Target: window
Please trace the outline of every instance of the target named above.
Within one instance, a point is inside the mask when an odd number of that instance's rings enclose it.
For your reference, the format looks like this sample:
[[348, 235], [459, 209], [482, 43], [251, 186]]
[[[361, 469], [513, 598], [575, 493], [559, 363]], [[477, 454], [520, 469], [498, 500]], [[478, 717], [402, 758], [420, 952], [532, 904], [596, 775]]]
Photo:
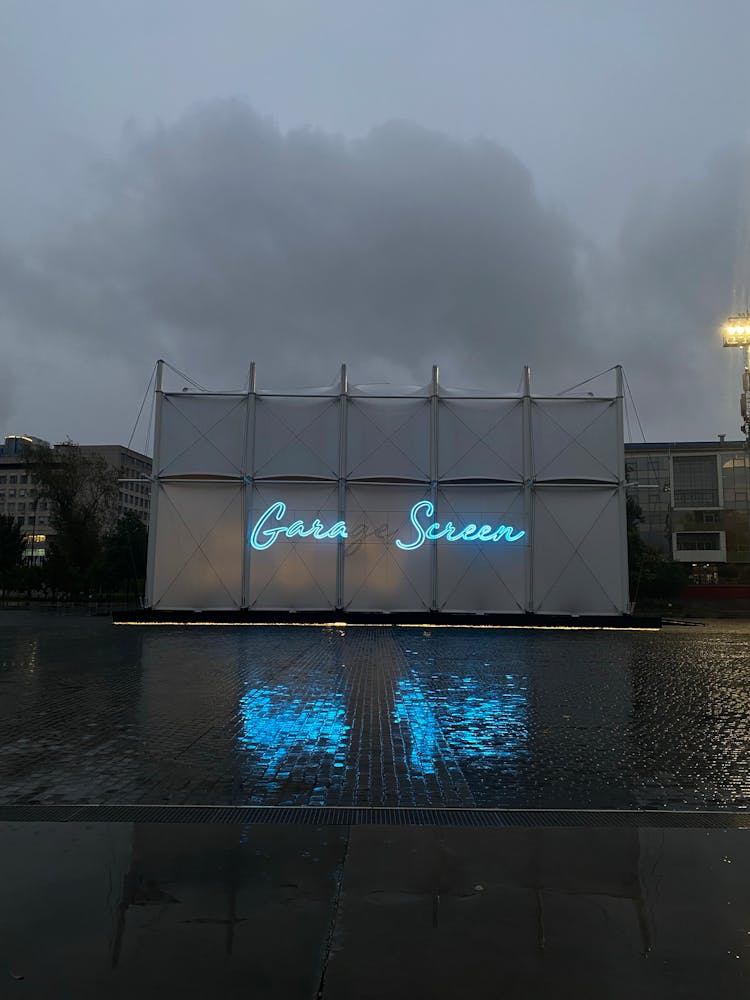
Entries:
[[676, 546], [678, 551], [719, 551], [721, 547], [720, 544], [720, 532], [678, 532], [676, 536]]
[[5, 484], [6, 482], [6, 478], [8, 478], [4, 475], [0, 475], [0, 484]]
[[28, 483], [27, 482], [27, 476], [28, 475], [24, 474], [19, 477], [19, 483], [24, 484]]
[[692, 455], [690, 456], [674, 456], [673, 461], [674, 493], [674, 504], [675, 508], [694, 507], [719, 507], [718, 477], [716, 460], [713, 455]]
[[10, 475], [7, 481], [11, 484], [16, 484], [18, 479], [17, 475]]

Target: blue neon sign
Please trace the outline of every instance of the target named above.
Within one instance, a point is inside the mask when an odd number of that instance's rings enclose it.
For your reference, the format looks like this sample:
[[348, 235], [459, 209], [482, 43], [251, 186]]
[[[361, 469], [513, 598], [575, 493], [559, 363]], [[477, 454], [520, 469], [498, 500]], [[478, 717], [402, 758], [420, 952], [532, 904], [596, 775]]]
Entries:
[[468, 541], [498, 542], [504, 540], [511, 542], [518, 541], [527, 533], [523, 530], [515, 532], [512, 526], [500, 525], [495, 527], [485, 524], [480, 526], [470, 523], [458, 531], [450, 520], [442, 528], [439, 522], [434, 522], [424, 527], [419, 520], [419, 516], [423, 511], [426, 518], [431, 519], [434, 515], [434, 506], [431, 501], [424, 500], [414, 504], [410, 512], [410, 520], [416, 531], [416, 538], [407, 544], [396, 538], [396, 546], [403, 550], [413, 550], [418, 548], [427, 540], [435, 540], [444, 539], [449, 542]]
[[[411, 541], [405, 542], [398, 538], [394, 539], [396, 546], [405, 551], [417, 550], [426, 541], [444, 540], [450, 542], [464, 541], [473, 542], [517, 542], [527, 534], [524, 530], [516, 530], [510, 525], [469, 524], [458, 530], [450, 520], [443, 525], [431, 520], [434, 516], [434, 504], [426, 499], [414, 504], [410, 511], [409, 519], [417, 534]], [[302, 520], [296, 520], [287, 526], [272, 524], [283, 520], [286, 514], [287, 507], [283, 501], [276, 501], [267, 508], [258, 520], [249, 537], [250, 546], [257, 551], [270, 548], [282, 535], [288, 538], [349, 539], [346, 523], [340, 519], [328, 528], [316, 517], [308, 528]], [[423, 524], [421, 518], [432, 523]]]
[[315, 519], [310, 527], [306, 528], [303, 521], [297, 520], [288, 526], [266, 527], [269, 521], [273, 520], [280, 521], [286, 513], [286, 504], [280, 500], [273, 504], [261, 515], [250, 536], [250, 545], [257, 550], [263, 550], [271, 547], [280, 535], [284, 535], [288, 538], [299, 537], [303, 538], [312, 537], [319, 540], [340, 538], [344, 539], [348, 538], [345, 522], [339, 520], [327, 530], [319, 519]]

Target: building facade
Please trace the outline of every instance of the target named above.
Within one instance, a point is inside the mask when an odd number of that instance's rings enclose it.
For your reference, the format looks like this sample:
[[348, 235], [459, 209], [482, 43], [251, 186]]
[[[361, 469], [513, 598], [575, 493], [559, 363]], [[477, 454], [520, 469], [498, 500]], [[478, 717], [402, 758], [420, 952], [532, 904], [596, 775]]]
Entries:
[[149, 522], [150, 508], [152, 460], [148, 456], [123, 446], [112, 444], [108, 445], [80, 445], [82, 454], [92, 456], [97, 455], [103, 458], [109, 466], [118, 470], [120, 479], [120, 489], [116, 514], [118, 518], [129, 512], [135, 513], [145, 524]]
[[[54, 534], [49, 503], [38, 496], [38, 491], [26, 464], [25, 450], [27, 444], [50, 445], [42, 439], [27, 435], [8, 435], [0, 446], [0, 514], [11, 516], [20, 522], [27, 539], [25, 557], [30, 563], [46, 557], [50, 537]], [[147, 524], [150, 512], [150, 490], [151, 460], [148, 456], [119, 445], [80, 445], [81, 452], [86, 455], [100, 455], [111, 468], [117, 469], [120, 480], [116, 517], [128, 512], [133, 512]]]
[[721, 438], [715, 441], [629, 444], [625, 447], [626, 475], [630, 485], [629, 494], [636, 500], [640, 510], [639, 532], [643, 540], [676, 561], [690, 564], [692, 580], [697, 583], [718, 582], [719, 578], [750, 582], [750, 456], [742, 441], [728, 441]]

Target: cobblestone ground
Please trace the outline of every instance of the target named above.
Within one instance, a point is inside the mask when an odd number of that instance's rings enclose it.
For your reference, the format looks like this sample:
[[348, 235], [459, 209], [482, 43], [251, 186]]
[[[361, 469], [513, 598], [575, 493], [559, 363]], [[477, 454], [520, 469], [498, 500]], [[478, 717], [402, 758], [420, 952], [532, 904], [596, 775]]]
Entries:
[[544, 807], [747, 808], [750, 804], [750, 627], [697, 627], [658, 633], [447, 629], [246, 627], [215, 629], [112, 626], [107, 620], [18, 611], [0, 611], [0, 803], [146, 803]]

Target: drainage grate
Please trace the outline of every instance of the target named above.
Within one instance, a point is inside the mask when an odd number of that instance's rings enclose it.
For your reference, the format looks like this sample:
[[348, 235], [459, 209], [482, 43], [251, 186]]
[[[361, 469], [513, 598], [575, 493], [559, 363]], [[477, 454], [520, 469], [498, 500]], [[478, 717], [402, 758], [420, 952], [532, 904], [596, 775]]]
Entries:
[[711, 812], [618, 810], [502, 809], [363, 807], [254, 806], [131, 805], [126, 804], [20, 805], [0, 805], [0, 822], [157, 823], [195, 823], [241, 825], [258, 824], [333, 826], [375, 825], [391, 826], [507, 827], [653, 827], [718, 829], [731, 828], [750, 828], [750, 812], [715, 811]]

